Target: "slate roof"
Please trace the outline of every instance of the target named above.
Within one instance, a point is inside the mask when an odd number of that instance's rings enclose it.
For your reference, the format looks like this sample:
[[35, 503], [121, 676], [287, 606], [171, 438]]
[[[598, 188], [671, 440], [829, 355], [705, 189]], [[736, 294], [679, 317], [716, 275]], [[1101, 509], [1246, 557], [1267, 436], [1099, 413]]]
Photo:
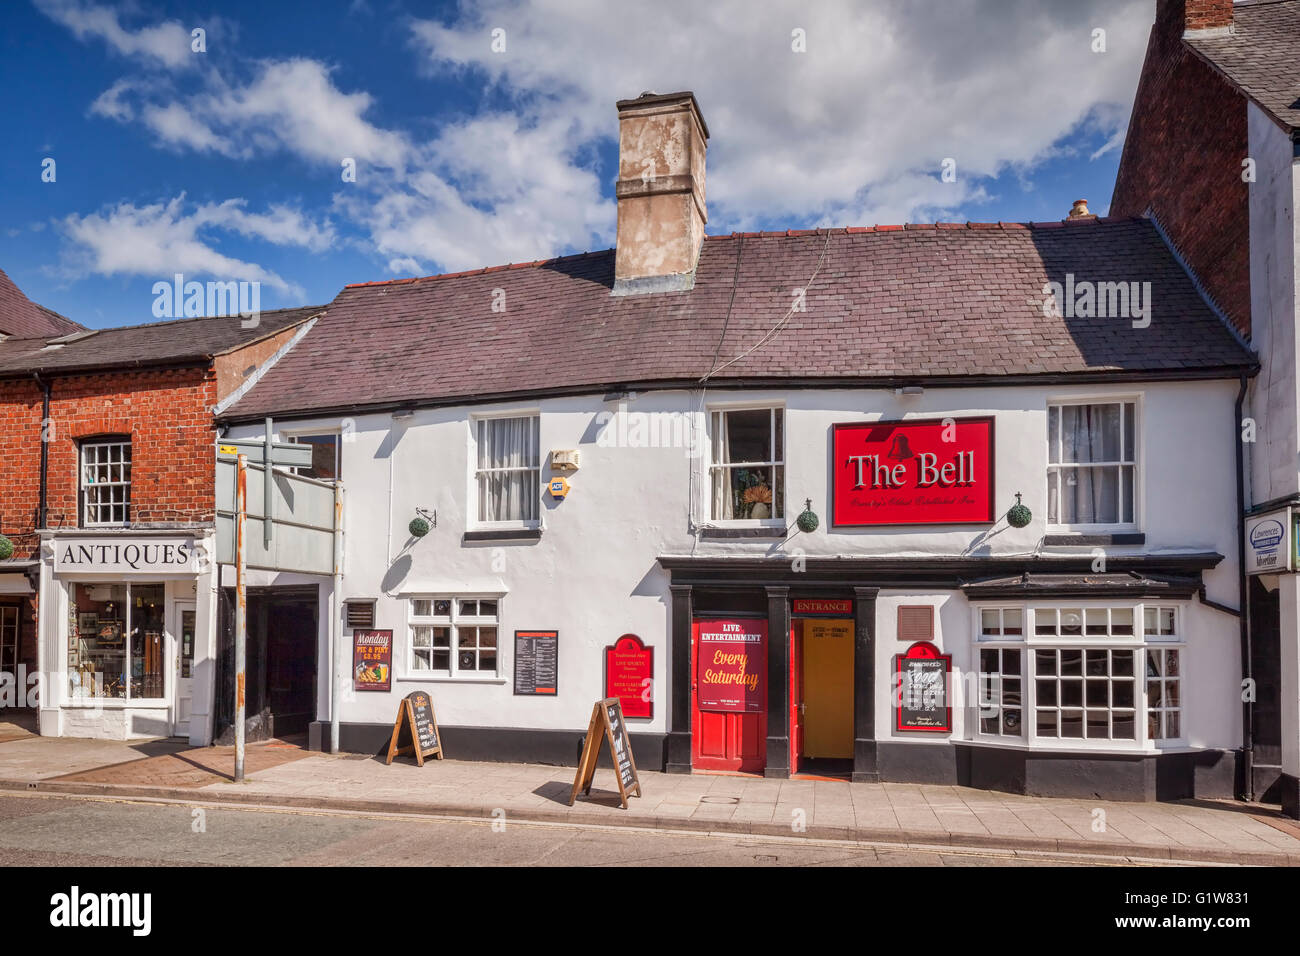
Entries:
[[1233, 10], [1233, 33], [1220, 37], [1184, 37], [1185, 42], [1247, 96], [1289, 129], [1300, 127], [1300, 0], [1282, 0], [1277, 2], [1237, 3]]
[[[468, 404], [520, 394], [593, 391], [611, 385], [694, 384], [709, 373], [713, 385], [797, 379], [836, 384], [971, 383], [973, 376], [1093, 375], [1108, 378], [1235, 374], [1254, 367], [1255, 358], [1208, 307], [1148, 219], [1088, 219], [1074, 222], [912, 225], [713, 236], [704, 242], [693, 291], [612, 297], [613, 250], [438, 276], [354, 285], [345, 287], [310, 333], [226, 414], [229, 420], [417, 403]], [[1078, 281], [1150, 281], [1153, 304], [1150, 327], [1137, 330], [1129, 319], [1044, 316], [1044, 283], [1065, 280], [1068, 272]], [[790, 313], [794, 289], [807, 285], [824, 251], [825, 260], [805, 296], [806, 311]], [[765, 345], [749, 351], [784, 320]]]
[[82, 326], [53, 311], [33, 303], [13, 282], [4, 271], [0, 269], [0, 336], [61, 336], [80, 330]]
[[162, 366], [208, 359], [251, 343], [303, 322], [322, 311], [322, 305], [261, 312], [257, 327], [244, 329], [239, 316], [186, 319], [98, 330], [81, 330], [61, 344], [53, 342], [51, 336], [11, 338], [0, 341], [0, 377], [13, 377], [37, 372], [108, 371], [147, 366]]

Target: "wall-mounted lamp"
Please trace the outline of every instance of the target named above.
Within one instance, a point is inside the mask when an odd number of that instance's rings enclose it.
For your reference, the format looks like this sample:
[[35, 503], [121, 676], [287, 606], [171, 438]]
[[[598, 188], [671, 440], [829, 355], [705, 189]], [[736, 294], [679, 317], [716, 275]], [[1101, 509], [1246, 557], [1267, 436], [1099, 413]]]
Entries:
[[604, 397], [603, 401], [607, 404], [616, 404], [630, 401], [635, 399], [635, 393], [625, 389], [617, 389], [607, 393]]
[[912, 385], [895, 389], [895, 396], [918, 396], [924, 394], [924, 386]]
[[415, 409], [410, 407], [403, 407], [394, 410], [391, 414], [394, 421], [407, 421], [414, 417], [415, 413]]
[[436, 510], [432, 511], [416, 507], [417, 516], [411, 520], [408, 526], [408, 531], [413, 537], [421, 538], [428, 534], [430, 530], [436, 526], [437, 519]]

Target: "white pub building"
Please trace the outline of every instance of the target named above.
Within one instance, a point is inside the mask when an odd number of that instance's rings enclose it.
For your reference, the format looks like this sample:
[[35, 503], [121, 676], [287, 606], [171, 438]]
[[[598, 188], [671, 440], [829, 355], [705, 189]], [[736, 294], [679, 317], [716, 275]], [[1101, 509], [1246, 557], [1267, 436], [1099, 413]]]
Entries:
[[273, 439], [316, 446], [310, 481], [342, 488], [340, 563], [311, 573], [269, 561], [250, 572], [250, 673], [261, 673], [274, 730], [302, 725], [325, 748], [335, 721], [343, 750], [376, 752], [386, 745], [400, 698], [418, 689], [432, 695], [447, 754], [459, 758], [573, 764], [595, 699], [621, 696], [641, 768], [950, 783], [1028, 793], [1144, 799], [1234, 795], [1242, 740], [1238, 428], [1241, 394], [1257, 362], [1207, 303], [1150, 221], [1075, 215], [1064, 222], [935, 224], [705, 236], [705, 123], [693, 95], [682, 93], [621, 101], [617, 249], [450, 275], [347, 286], [298, 345], [219, 417], [227, 439]]

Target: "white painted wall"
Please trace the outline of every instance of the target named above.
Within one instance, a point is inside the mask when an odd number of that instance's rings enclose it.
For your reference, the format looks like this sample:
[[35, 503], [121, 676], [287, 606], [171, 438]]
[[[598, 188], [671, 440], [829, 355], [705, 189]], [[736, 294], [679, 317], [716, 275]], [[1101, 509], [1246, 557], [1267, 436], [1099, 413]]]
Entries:
[[[602, 687], [603, 649], [623, 633], [634, 632], [656, 648], [656, 717], [635, 729], [667, 731], [670, 650], [668, 578], [655, 561], [662, 554], [749, 554], [789, 561], [800, 547], [807, 555], [1014, 555], [1035, 553], [1046, 530], [1046, 406], [1049, 399], [1133, 397], [1139, 401], [1140, 523], [1147, 546], [1110, 549], [1119, 552], [1217, 551], [1226, 559], [1206, 576], [1209, 598], [1237, 606], [1232, 417], [1236, 381], [1116, 387], [938, 389], [912, 398], [865, 390], [709, 391], [704, 405], [779, 402], [786, 407], [786, 517], [791, 523], [809, 497], [823, 527], [781, 545], [766, 541], [697, 541], [691, 530], [692, 470], [701, 467], [683, 448], [604, 447], [597, 441], [608, 407], [595, 395], [536, 402], [422, 410], [403, 423], [386, 414], [277, 423], [285, 431], [343, 429], [346, 546], [341, 599], [378, 597], [375, 626], [395, 630], [394, 692], [344, 694], [342, 721], [391, 723], [398, 697], [421, 687], [434, 693], [440, 724], [583, 730]], [[1003, 513], [1020, 491], [1035, 517], [1029, 527], [942, 526], [829, 532], [829, 429], [839, 421], [996, 415], [996, 509]], [[472, 526], [472, 415], [540, 410], [544, 481], [551, 475], [545, 459], [551, 449], [580, 449], [581, 468], [569, 476], [573, 491], [562, 503], [543, 492], [541, 541], [462, 544], [461, 534]], [[418, 679], [409, 672], [405, 594], [501, 594], [501, 677], [488, 682]], [[1186, 605], [1193, 645], [1186, 664], [1189, 731], [1198, 746], [1233, 747], [1239, 743], [1237, 623], [1233, 617], [1193, 603]], [[553, 628], [560, 632], [559, 693], [555, 698], [515, 697], [511, 685], [514, 630]], [[941, 644], [961, 669], [972, 662], [970, 607], [961, 593], [927, 595], [940, 606]], [[681, 413], [700, 408], [700, 395], [673, 391], [638, 394], [626, 407], [628, 413]], [[892, 610], [902, 595], [881, 592], [878, 674], [889, 675], [895, 646]], [[437, 527], [424, 539], [410, 540], [406, 527], [417, 506], [437, 510]], [[877, 694], [879, 736], [891, 736], [892, 720], [883, 691]], [[261, 425], [232, 429], [231, 437], [257, 439]], [[344, 632], [345, 657], [350, 664], [350, 632]]]

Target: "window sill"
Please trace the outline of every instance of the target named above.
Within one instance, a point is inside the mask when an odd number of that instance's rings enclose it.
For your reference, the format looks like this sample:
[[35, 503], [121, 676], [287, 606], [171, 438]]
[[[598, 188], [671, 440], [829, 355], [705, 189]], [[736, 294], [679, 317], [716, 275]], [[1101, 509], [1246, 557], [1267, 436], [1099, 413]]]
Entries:
[[1006, 741], [986, 738], [966, 739], [952, 742], [995, 749], [1015, 750], [1030, 753], [1092, 755], [1103, 757], [1148, 757], [1171, 753], [1197, 753], [1201, 748], [1189, 747], [1185, 740], [1174, 741], [1168, 746], [1156, 746], [1148, 745], [1144, 747], [1130, 746], [1081, 746], [1077, 742], [1037, 741], [1029, 743], [1022, 739]]
[[704, 526], [699, 529], [699, 538], [704, 539], [782, 539], [786, 537], [787, 528], [783, 524], [779, 526]]
[[503, 528], [499, 529], [480, 529], [464, 531], [462, 537], [462, 543], [485, 541], [501, 541], [514, 540], [533, 541], [540, 540], [542, 533], [542, 528]]
[[507, 677], [467, 677], [444, 675], [424, 675], [416, 676], [404, 675], [396, 677], [397, 681], [407, 683], [449, 683], [503, 685], [509, 681]]
[[131, 700], [111, 699], [83, 699], [67, 701], [60, 705], [64, 708], [69, 709], [93, 711], [94, 710], [120, 710], [135, 707], [158, 709], [163, 709], [171, 706], [167, 699], [149, 699]]
[[1047, 547], [1059, 546], [1063, 547], [1145, 545], [1146, 537], [1142, 531], [1127, 531], [1103, 532], [1082, 531], [1078, 532], [1056, 532], [1045, 534], [1041, 543]]

